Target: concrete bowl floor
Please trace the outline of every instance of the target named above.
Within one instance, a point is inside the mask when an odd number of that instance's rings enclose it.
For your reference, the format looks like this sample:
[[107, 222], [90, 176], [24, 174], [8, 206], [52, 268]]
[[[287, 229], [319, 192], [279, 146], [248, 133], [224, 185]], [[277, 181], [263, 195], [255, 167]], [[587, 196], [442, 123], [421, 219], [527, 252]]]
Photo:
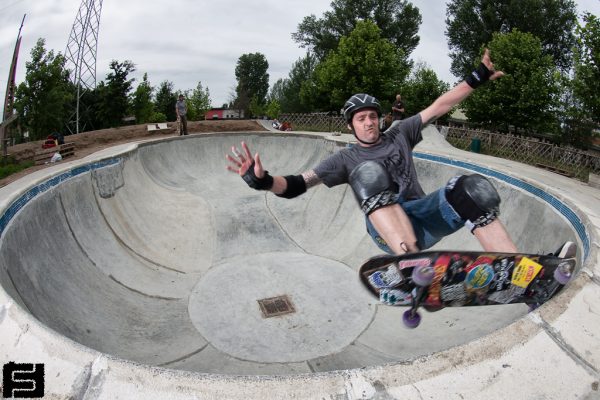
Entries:
[[[300, 174], [345, 144], [308, 136], [251, 133], [190, 136], [142, 144], [134, 150], [109, 158], [107, 162], [65, 179], [45, 181], [45, 191], [31, 199], [9, 220], [0, 242], [0, 284], [21, 307], [51, 329], [93, 350], [138, 363], [197, 372], [240, 375], [283, 375], [339, 370], [403, 362], [461, 345], [506, 326], [528, 313], [525, 305], [514, 305], [448, 309], [423, 315], [423, 322], [416, 331], [404, 328], [401, 319], [403, 308], [381, 306], [360, 286], [356, 271], [365, 258], [381, 253], [365, 232], [364, 219], [347, 185], [329, 189], [322, 185], [291, 201], [248, 188], [239, 176], [226, 171], [224, 153], [244, 139], [253, 151], [258, 151], [267, 169], [277, 175]], [[501, 217], [522, 252], [549, 253], [566, 240], [578, 240], [575, 232], [566, 219], [537, 197], [503, 181], [492, 178], [502, 198]], [[418, 172], [426, 193], [442, 186], [451, 177], [468, 171], [456, 166], [418, 158]], [[294, 312], [265, 319], [258, 301], [287, 295]], [[465, 229], [439, 243], [436, 248], [480, 250], [479, 245]]]

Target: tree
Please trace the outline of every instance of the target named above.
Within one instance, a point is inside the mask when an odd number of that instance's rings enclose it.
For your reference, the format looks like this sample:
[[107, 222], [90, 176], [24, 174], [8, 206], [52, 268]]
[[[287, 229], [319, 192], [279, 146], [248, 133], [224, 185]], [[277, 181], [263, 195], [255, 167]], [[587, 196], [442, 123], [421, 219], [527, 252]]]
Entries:
[[326, 95], [327, 103], [321, 105], [322, 111], [339, 110], [347, 98], [356, 93], [368, 93], [378, 98], [392, 98], [410, 70], [410, 66], [404, 61], [404, 53], [388, 40], [381, 37], [381, 32], [374, 22], [368, 20], [358, 22], [353, 32], [347, 37], [342, 37], [338, 49], [331, 52], [322, 63], [317, 66], [315, 73], [315, 87], [311, 89], [305, 86], [303, 89], [316, 91], [321, 96]]
[[263, 116], [265, 114], [266, 104], [261, 104], [258, 100], [256, 96], [250, 100], [249, 109], [250, 113], [248, 116], [259, 118]]
[[303, 87], [309, 87], [314, 84], [314, 73], [317, 63], [316, 57], [309, 52], [304, 57], [300, 58], [294, 63], [287, 79], [279, 79], [274, 85], [271, 92], [270, 98], [278, 101], [282, 112], [286, 112], [305, 113], [311, 111], [315, 106], [314, 98], [310, 96], [302, 96]]
[[127, 115], [130, 111], [129, 97], [134, 79], [128, 79], [128, 75], [135, 70], [135, 66], [132, 62], [128, 60], [121, 62], [114, 60], [110, 62], [110, 67], [111, 72], [107, 73], [106, 82], [102, 81], [97, 88], [99, 97], [96, 112], [102, 128], [111, 127], [116, 127], [122, 125], [122, 118]]
[[[425, 64], [417, 64], [411, 73], [410, 77], [406, 81], [401, 87], [400, 93], [403, 101], [406, 116], [415, 115], [430, 105], [440, 96], [444, 93], [449, 90], [449, 84], [439, 79], [434, 71]], [[447, 113], [443, 118], [449, 115]]]
[[452, 63], [451, 71], [454, 75], [462, 77], [471, 72], [472, 66], [471, 62], [480, 54], [480, 48], [490, 42], [494, 33], [509, 33], [516, 29], [522, 32], [530, 33], [541, 40], [544, 55], [550, 55], [561, 71], [566, 71], [571, 67], [572, 48], [575, 43], [574, 31], [577, 21], [576, 6], [574, 0], [450, 0], [447, 4], [446, 20], [448, 41]]
[[188, 120], [197, 120], [204, 119], [204, 115], [211, 107], [211, 102], [209, 88], [204, 89], [201, 82], [198, 82], [196, 88], [190, 93], [186, 94], [187, 101], [186, 102], [188, 109]]
[[[558, 104], [559, 85], [557, 79], [560, 75], [551, 56], [544, 53], [541, 41], [531, 34], [516, 31], [506, 34], [495, 34], [489, 45], [490, 52], [493, 56], [495, 69], [504, 71], [506, 75], [477, 89], [462, 104], [469, 120], [507, 131], [513, 126], [515, 131], [523, 133], [529, 132], [550, 133], [556, 132], [558, 126], [555, 111]], [[475, 62], [470, 68], [475, 68]]]
[[31, 52], [31, 60], [26, 63], [26, 72], [25, 81], [18, 86], [15, 97], [15, 107], [20, 116], [21, 125], [28, 131], [31, 140], [39, 140], [56, 131], [61, 132], [68, 122], [72, 112], [72, 107], [75, 96], [75, 89], [69, 80], [69, 73], [65, 68], [65, 59], [59, 52], [56, 56], [52, 50], [47, 52], [45, 48], [45, 40], [40, 37]]
[[584, 24], [577, 27], [578, 45], [575, 54], [575, 71], [573, 83], [574, 93], [577, 99], [581, 104], [585, 114], [596, 123], [600, 125], [600, 18], [589, 13], [585, 13], [583, 19]]
[[156, 94], [155, 104], [155, 108], [157, 112], [163, 114], [166, 118], [167, 121], [174, 121], [177, 119], [175, 109], [175, 105], [177, 101], [177, 95], [174, 91], [174, 86], [172, 82], [165, 80], [159, 86], [158, 90]]
[[267, 102], [276, 101], [279, 103], [285, 98], [285, 94], [286, 86], [288, 85], [289, 79], [279, 78], [273, 85], [267, 97]]
[[600, 20], [595, 16], [586, 12], [583, 16], [583, 25], [579, 24], [576, 30], [577, 38], [577, 45], [574, 52], [574, 61], [573, 76], [571, 80], [564, 79], [563, 88], [564, 87], [562, 117], [563, 123], [562, 141], [579, 147], [586, 148], [590, 145], [590, 140], [594, 132], [600, 125]]
[[408, 1], [404, 0], [332, 0], [331, 5], [332, 10], [324, 13], [323, 17], [319, 19], [314, 15], [306, 16], [298, 26], [297, 32], [293, 33], [292, 37], [301, 47], [305, 47], [312, 51], [320, 61], [328, 54], [336, 49], [341, 38], [349, 36], [359, 21], [370, 19], [380, 28], [382, 38], [387, 39], [403, 51], [403, 55], [407, 58], [417, 46], [419, 42], [418, 30], [422, 20], [419, 10]]
[[143, 80], [136, 89], [133, 96], [133, 110], [138, 124], [141, 124], [149, 122], [156, 122], [153, 120], [154, 112], [154, 105], [152, 101], [152, 96], [154, 89], [148, 80], [147, 72], [143, 74]]
[[269, 119], [275, 119], [279, 118], [280, 113], [281, 109], [280, 105], [278, 101], [274, 99], [272, 99], [267, 104], [265, 112]]
[[235, 70], [235, 75], [237, 80], [236, 93], [236, 108], [244, 110], [245, 115], [249, 115], [251, 101], [254, 99], [257, 105], [262, 106], [265, 102], [269, 87], [269, 75], [267, 72], [269, 65], [264, 55], [260, 53], [251, 53], [247, 54], [243, 54], [238, 60]]

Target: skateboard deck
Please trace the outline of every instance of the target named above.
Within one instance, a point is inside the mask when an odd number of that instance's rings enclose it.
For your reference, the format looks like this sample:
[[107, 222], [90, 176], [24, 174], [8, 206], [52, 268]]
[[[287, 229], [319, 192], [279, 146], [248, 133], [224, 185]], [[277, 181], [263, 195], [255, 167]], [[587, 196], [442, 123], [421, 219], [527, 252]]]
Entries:
[[416, 310], [422, 305], [426, 310], [432, 311], [451, 306], [477, 306], [498, 304], [525, 303], [534, 308], [549, 300], [569, 281], [574, 273], [576, 262], [575, 258], [560, 258], [550, 255], [464, 251], [428, 251], [397, 256], [387, 255], [377, 256], [369, 259], [359, 268], [359, 277], [364, 286], [384, 304], [411, 307], [403, 314], [403, 320], [406, 326], [412, 328], [417, 327], [421, 319]]

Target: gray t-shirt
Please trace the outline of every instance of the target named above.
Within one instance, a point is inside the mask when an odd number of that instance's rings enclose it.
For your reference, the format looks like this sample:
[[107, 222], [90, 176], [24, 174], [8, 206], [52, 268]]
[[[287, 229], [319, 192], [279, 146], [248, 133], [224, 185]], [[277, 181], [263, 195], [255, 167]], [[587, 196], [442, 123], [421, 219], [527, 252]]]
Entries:
[[355, 145], [350, 148], [344, 148], [330, 156], [317, 165], [314, 170], [316, 174], [327, 186], [331, 187], [348, 182], [348, 178], [351, 172], [356, 166], [365, 161], [376, 161], [385, 167], [393, 181], [397, 186], [396, 190], [405, 200], [409, 200], [423, 197], [425, 194], [417, 179], [416, 169], [413, 161], [412, 150], [422, 139], [421, 131], [423, 126], [421, 118], [419, 114], [403, 120], [389, 129], [382, 135], [382, 143], [369, 147], [363, 147], [359, 145]]
[[176, 107], [178, 112], [180, 116], [185, 116], [187, 111], [185, 100], [178, 100], [176, 103]]

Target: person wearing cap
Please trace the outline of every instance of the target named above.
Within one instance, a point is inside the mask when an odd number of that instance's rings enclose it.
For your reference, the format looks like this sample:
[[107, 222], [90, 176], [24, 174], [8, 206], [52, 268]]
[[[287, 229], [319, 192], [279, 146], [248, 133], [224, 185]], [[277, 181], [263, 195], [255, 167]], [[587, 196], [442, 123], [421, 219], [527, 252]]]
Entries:
[[187, 128], [187, 106], [183, 94], [180, 94], [176, 103], [175, 107], [176, 111], [177, 119], [180, 125], [180, 130], [179, 135], [188, 135]]
[[465, 80], [441, 96], [420, 113], [396, 123], [382, 135], [379, 128], [381, 109], [379, 102], [372, 95], [361, 93], [351, 96], [346, 102], [342, 110], [349, 128], [357, 140], [357, 145], [340, 150], [323, 160], [314, 168], [299, 175], [271, 176], [265, 169], [257, 152], [253, 157], [246, 143], [242, 142], [242, 153], [233, 145], [232, 154], [225, 155], [228, 162], [227, 169], [240, 175], [249, 186], [256, 190], [268, 190], [280, 197], [293, 198], [302, 194], [309, 188], [322, 183], [329, 187], [349, 183], [366, 218], [367, 230], [379, 248], [391, 254], [402, 254], [427, 249], [449, 234], [467, 226], [479, 241], [485, 251], [517, 252], [516, 247], [498, 218], [500, 199], [496, 190], [486, 178], [478, 174], [455, 176], [443, 187], [426, 195], [418, 182], [416, 170], [412, 156], [413, 149], [422, 139], [421, 130], [427, 125], [448, 112], [488, 80], [495, 80], [502, 76], [503, 72], [495, 71], [487, 48], [480, 64]]

